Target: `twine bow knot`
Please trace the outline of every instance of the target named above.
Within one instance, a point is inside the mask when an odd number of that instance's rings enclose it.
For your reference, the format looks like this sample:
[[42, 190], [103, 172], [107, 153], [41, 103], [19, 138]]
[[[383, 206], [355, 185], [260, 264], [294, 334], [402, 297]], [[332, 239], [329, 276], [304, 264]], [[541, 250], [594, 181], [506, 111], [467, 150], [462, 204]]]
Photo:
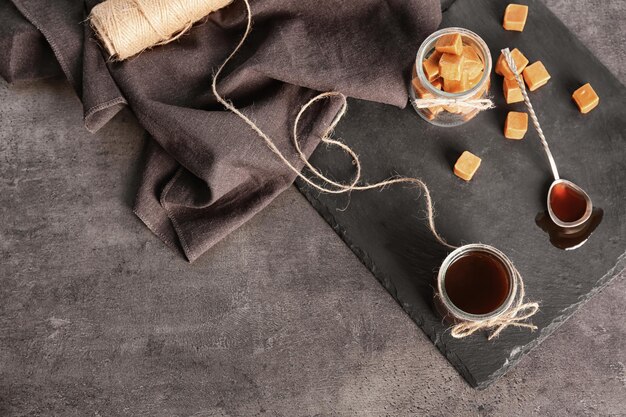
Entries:
[[495, 106], [492, 100], [488, 98], [476, 99], [464, 99], [442, 98], [430, 98], [426, 99], [415, 99], [413, 102], [414, 106], [421, 109], [436, 106], [457, 106], [463, 108], [483, 110], [494, 108]]
[[525, 328], [532, 330], [536, 330], [537, 326], [523, 321], [533, 316], [538, 311], [539, 307], [536, 302], [525, 303], [514, 309], [509, 313], [494, 319], [477, 322], [463, 322], [452, 327], [451, 334], [454, 338], [463, 338], [468, 336], [479, 330], [496, 328], [488, 337], [488, 340], [495, 338], [505, 329], [510, 326]]
[[530, 329], [532, 332], [538, 327], [525, 321], [537, 313], [540, 305], [536, 302], [530, 302], [524, 303], [525, 292], [523, 281], [519, 272], [512, 264], [513, 271], [512, 288], [514, 304], [501, 314], [490, 319], [474, 321], [464, 321], [455, 325], [451, 329], [451, 336], [455, 338], [463, 338], [471, 335], [477, 331], [482, 330], [496, 329], [488, 336], [488, 340], [494, 339], [505, 329], [510, 326]]

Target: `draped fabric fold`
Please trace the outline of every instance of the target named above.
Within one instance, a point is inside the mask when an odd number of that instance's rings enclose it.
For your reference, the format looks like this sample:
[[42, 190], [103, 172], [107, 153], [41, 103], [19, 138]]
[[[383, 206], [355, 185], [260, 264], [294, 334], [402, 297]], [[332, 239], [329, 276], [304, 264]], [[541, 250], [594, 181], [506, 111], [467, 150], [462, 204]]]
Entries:
[[[228, 7], [211, 15], [175, 42], [146, 51], [124, 62], [112, 62], [107, 60], [85, 18], [97, 1], [54, 0], [0, 0], [0, 73], [8, 82], [28, 80], [64, 74], [83, 103], [85, 128], [95, 132], [127, 105], [150, 135], [134, 211], [138, 217], [167, 245], [192, 261], [263, 208], [292, 183], [295, 177], [242, 121], [222, 108], [211, 93], [212, 72], [228, 55], [242, 35], [246, 22], [243, 2], [236, 0]], [[219, 85], [219, 90], [255, 121], [275, 142], [283, 153], [296, 165], [298, 158], [290, 137], [294, 119], [301, 106], [320, 91], [340, 91], [348, 96], [403, 107], [407, 104], [407, 87], [414, 55], [422, 40], [437, 27], [441, 19], [440, 2], [436, 0], [361, 0], [357, 2], [338, 0], [252, 0], [253, 30], [243, 49], [226, 71]], [[314, 106], [302, 122], [302, 148], [309, 154], [313, 152], [323, 133], [339, 109], [339, 104], [330, 101]]]

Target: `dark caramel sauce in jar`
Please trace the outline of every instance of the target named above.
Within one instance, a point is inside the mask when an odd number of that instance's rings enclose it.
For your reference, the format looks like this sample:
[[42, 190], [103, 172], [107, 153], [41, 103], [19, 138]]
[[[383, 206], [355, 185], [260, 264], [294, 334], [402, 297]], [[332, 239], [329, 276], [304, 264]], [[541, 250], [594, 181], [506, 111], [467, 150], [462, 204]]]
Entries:
[[587, 202], [585, 198], [580, 192], [565, 184], [560, 183], [553, 186], [550, 196], [550, 206], [555, 216], [563, 222], [570, 223], [575, 222], [583, 218], [587, 209]]
[[502, 261], [492, 254], [480, 251], [473, 251], [465, 254], [449, 265], [445, 274], [444, 287], [449, 300], [459, 309], [467, 313], [478, 315], [488, 314], [494, 311], [503, 304], [509, 295], [510, 283], [509, 273]]

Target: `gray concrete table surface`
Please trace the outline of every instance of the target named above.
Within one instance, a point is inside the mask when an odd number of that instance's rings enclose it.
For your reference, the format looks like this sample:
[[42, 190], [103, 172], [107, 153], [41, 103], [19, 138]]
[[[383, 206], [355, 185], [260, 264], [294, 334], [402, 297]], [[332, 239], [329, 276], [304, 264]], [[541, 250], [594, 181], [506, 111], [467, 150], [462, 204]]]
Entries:
[[[80, 104], [64, 82], [48, 81], [0, 88], [0, 408], [0, 415], [119, 416], [151, 416], [450, 415], [528, 416], [626, 415], [626, 281], [623, 274], [593, 299], [507, 375], [482, 392], [470, 388], [295, 188], [289, 189], [261, 213], [190, 266], [167, 248], [130, 212], [144, 135], [131, 114], [125, 111], [94, 136], [82, 127]], [[626, 1], [548, 0], [547, 4], [620, 80], [625, 82]]]

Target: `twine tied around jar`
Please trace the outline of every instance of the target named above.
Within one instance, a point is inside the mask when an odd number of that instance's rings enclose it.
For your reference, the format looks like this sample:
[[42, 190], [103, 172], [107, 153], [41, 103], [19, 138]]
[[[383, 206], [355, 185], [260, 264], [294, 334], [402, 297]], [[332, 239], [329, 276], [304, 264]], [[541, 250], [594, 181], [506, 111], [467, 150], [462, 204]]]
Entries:
[[423, 99], [415, 99], [413, 103], [415, 107], [422, 109], [437, 106], [457, 106], [461, 108], [472, 109], [477, 109], [480, 111], [494, 108], [495, 106], [492, 100], [488, 98], [476, 99], [467, 99], [445, 98], [427, 98]]
[[511, 279], [513, 304], [499, 315], [484, 320], [470, 321], [463, 321], [451, 327], [451, 336], [455, 338], [463, 338], [471, 335], [477, 331], [495, 329], [488, 337], [488, 341], [496, 338], [502, 331], [511, 326], [530, 329], [532, 331], [536, 330], [537, 326], [525, 321], [538, 312], [540, 305], [536, 302], [528, 302], [524, 303], [525, 293], [524, 284], [521, 275], [515, 266], [511, 262], [510, 266], [513, 273]]

